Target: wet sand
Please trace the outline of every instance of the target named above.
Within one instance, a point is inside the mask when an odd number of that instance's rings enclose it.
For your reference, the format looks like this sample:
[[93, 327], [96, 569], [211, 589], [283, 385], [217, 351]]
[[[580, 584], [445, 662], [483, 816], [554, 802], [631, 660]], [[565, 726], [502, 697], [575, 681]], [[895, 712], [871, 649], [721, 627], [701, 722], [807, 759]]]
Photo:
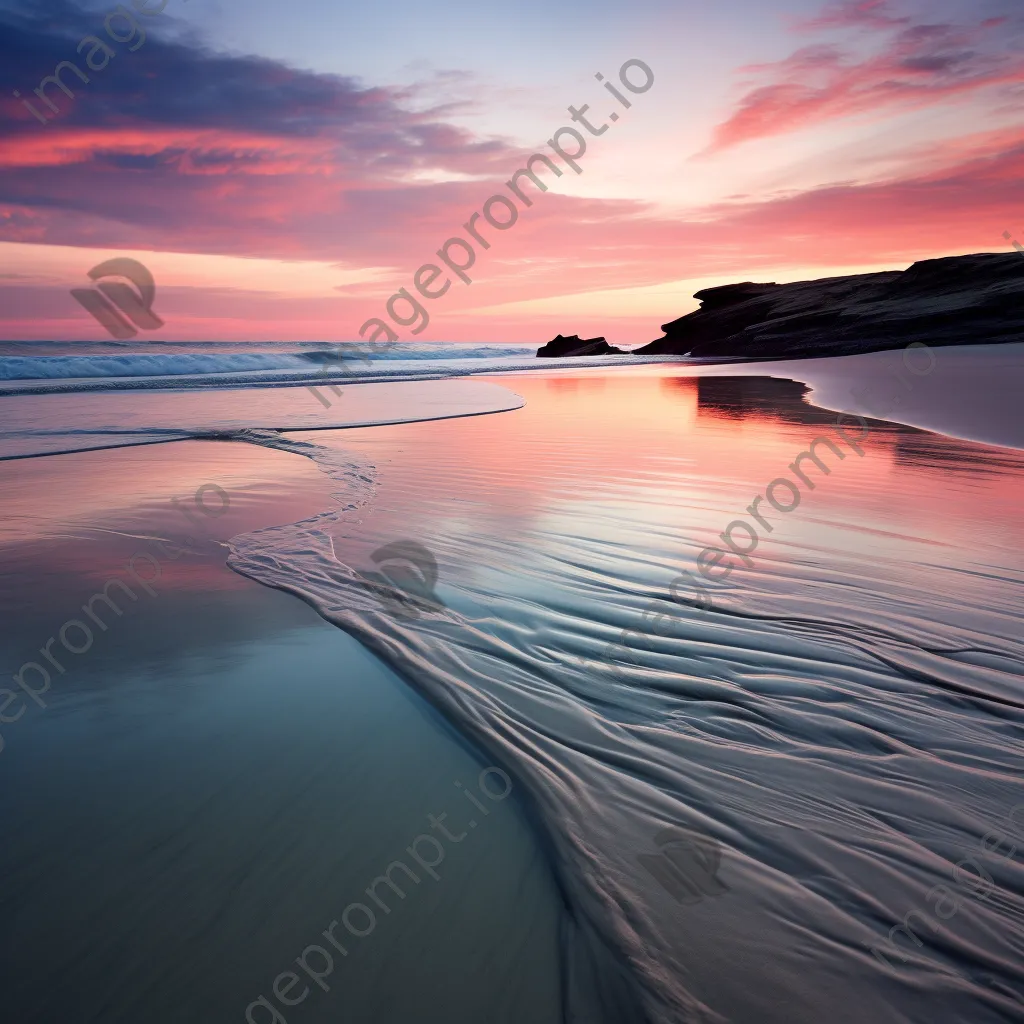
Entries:
[[[774, 479], [836, 420], [772, 365], [779, 378], [672, 367], [559, 370], [492, 378], [526, 398], [523, 409], [469, 419], [289, 434], [277, 452], [238, 442], [189, 442], [0, 464], [5, 477], [5, 656], [14, 671], [144, 543], [185, 541], [186, 521], [168, 504], [212, 480], [232, 497], [228, 513], [201, 521], [233, 555], [199, 538], [140, 599], [53, 683], [48, 705], [2, 727], [3, 820], [12, 824], [1, 873], [6, 924], [20, 934], [8, 991], [21, 1019], [169, 1020], [237, 1017], [261, 995], [289, 1020], [558, 1020], [575, 1011], [588, 1020], [877, 1021], [1013, 1019], [1024, 997], [1021, 872], [1006, 817], [1022, 800], [1021, 508], [1022, 453], [873, 420], [860, 454], [833, 433], [845, 452], [788, 513], [773, 512], [751, 558], [709, 589], [714, 607], [704, 611], [675, 582]], [[334, 965], [337, 983], [288, 1008], [272, 985], [438, 813], [468, 830], [461, 790], [491, 764], [508, 773], [514, 790], [462, 843], [447, 846], [442, 881], [416, 890]], [[404, 538], [425, 545], [437, 558], [439, 612], [403, 621], [356, 581], [380, 546]], [[700, 885], [683, 900], [647, 869], [666, 827], [702, 836]], [[996, 830], [1009, 841], [981, 851], [992, 885], [972, 894], [950, 871]], [[920, 945], [890, 931], [915, 910]], [[938, 884], [958, 900], [935, 910]]]
[[[297, 600], [243, 579], [224, 565], [230, 535], [308, 516], [332, 504], [330, 483], [306, 460], [241, 443], [189, 442], [0, 464], [6, 511], [4, 522], [3, 657], [9, 674], [29, 659], [48, 664], [37, 648], [73, 617], [93, 626], [94, 644], [80, 656], [51, 646], [65, 673], [52, 669], [52, 688], [0, 729], [0, 820], [4, 821], [0, 884], [5, 955], [5, 1006], [12, 1019], [28, 1022], [239, 1020], [282, 973], [299, 970], [294, 962], [329, 926], [356, 900], [378, 910], [377, 926], [364, 939], [352, 938], [330, 974], [284, 1017], [290, 1021], [421, 1019], [426, 1005], [453, 1022], [559, 1020], [558, 894], [513, 794], [458, 845], [444, 840], [444, 862], [406, 887], [404, 900], [378, 885], [386, 913], [363, 890], [398, 858], [417, 868], [406, 849], [420, 834], [435, 835], [427, 815], [442, 816], [455, 837], [475, 812], [454, 783], [475, 787], [486, 762], [381, 661]], [[230, 506], [217, 519], [197, 512], [194, 492], [211, 481], [224, 487]], [[97, 628], [81, 607], [111, 579], [121, 579], [136, 596], [110, 588], [121, 617], [101, 602], [92, 607], [108, 629]], [[135, 564], [154, 592], [146, 593], [125, 569], [134, 553], [155, 552], [161, 575], [144, 559]], [[262, 1006], [254, 1008], [253, 1021], [272, 1019]], [[425, 861], [437, 859], [431, 846], [419, 843]], [[327, 965], [309, 953], [310, 967], [321, 973]], [[206, 491], [206, 506], [219, 510], [215, 492]], [[77, 648], [85, 645], [75, 629], [67, 634]], [[176, 497], [196, 521], [174, 510]]]

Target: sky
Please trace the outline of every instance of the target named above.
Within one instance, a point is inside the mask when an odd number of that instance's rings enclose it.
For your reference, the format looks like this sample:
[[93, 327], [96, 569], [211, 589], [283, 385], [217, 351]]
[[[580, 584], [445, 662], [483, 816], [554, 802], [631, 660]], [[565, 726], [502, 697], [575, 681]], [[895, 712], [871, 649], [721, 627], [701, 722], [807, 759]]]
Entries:
[[[1024, 238], [1021, 173], [1024, 168], [1024, 10], [1016, 0], [847, 0], [825, 4], [804, 0], [671, 0], [523, 2], [498, 7], [462, 0], [436, 5], [390, 0], [358, 7], [334, 1], [129, 0], [122, 4], [76, 0], [0, 1], [0, 339], [103, 340], [107, 334], [70, 295], [101, 261], [125, 255], [146, 264], [157, 283], [154, 308], [165, 324], [150, 340], [356, 340], [376, 332], [375, 317], [401, 339], [541, 343], [562, 332], [637, 344], [660, 336], [660, 325], [696, 308], [695, 290], [740, 280], [786, 281], [901, 268], [918, 259], [1011, 249], [1003, 231]], [[523, 200], [505, 185], [533, 153], [545, 153], [560, 176], [539, 165], [547, 192], [520, 178]], [[35, 92], [60, 62], [70, 98], [54, 82]]]

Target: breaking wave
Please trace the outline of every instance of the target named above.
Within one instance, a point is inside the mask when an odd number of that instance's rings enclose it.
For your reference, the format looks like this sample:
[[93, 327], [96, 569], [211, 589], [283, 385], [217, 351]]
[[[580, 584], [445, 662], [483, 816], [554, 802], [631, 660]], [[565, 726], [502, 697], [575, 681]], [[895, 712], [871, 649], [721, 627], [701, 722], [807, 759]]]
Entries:
[[[522, 346], [505, 346], [400, 344], [388, 349], [365, 345], [286, 344], [268, 345], [250, 342], [247, 346], [209, 343], [149, 343], [141, 350], [125, 351], [125, 345], [116, 343], [89, 343], [86, 352], [79, 354], [68, 343], [10, 343], [0, 350], [0, 380], [15, 381], [46, 380], [66, 380], [82, 378], [127, 378], [157, 376], [199, 376], [275, 370], [317, 372], [327, 360], [344, 372], [358, 373], [368, 363], [357, 354], [365, 351], [374, 362], [476, 359], [497, 359], [534, 353]], [[338, 353], [353, 350], [350, 358], [338, 365]]]

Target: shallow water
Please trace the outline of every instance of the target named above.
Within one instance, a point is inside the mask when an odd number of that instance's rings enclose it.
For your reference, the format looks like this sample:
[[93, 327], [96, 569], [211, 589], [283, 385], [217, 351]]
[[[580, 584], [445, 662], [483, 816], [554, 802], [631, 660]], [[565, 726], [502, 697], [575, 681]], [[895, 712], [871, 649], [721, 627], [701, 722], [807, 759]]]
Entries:
[[[526, 824], [515, 791], [460, 843], [447, 842], [434, 879], [421, 871], [400, 898], [378, 884], [385, 912], [363, 892], [396, 859], [417, 867], [405, 849], [440, 815], [457, 838], [475, 812], [455, 783], [473, 787], [488, 764], [375, 656], [294, 598], [260, 587], [225, 568], [226, 541], [231, 535], [302, 518], [332, 504], [330, 482], [308, 461], [239, 442], [185, 442], [0, 464], [2, 580], [0, 653], [9, 675], [30, 659], [48, 665], [38, 648], [74, 617], [92, 627], [93, 643], [79, 655], [49, 646], [61, 666], [40, 701], [6, 706], [0, 733], [0, 926], [4, 1019], [28, 1022], [164, 1022], [238, 1020], [315, 943], [354, 900], [378, 911], [373, 931], [336, 954], [331, 973], [283, 1018], [302, 1022], [407, 1020], [434, 1006], [453, 1024], [559, 1020], [559, 894]], [[228, 497], [223, 514], [204, 516], [193, 501], [197, 488], [213, 483]], [[82, 610], [113, 578], [130, 587], [109, 589], [119, 611], [94, 603], [103, 631]], [[130, 558], [149, 552], [134, 563], [151, 594], [126, 571]], [[207, 490], [206, 507], [221, 513], [216, 491]], [[429, 863], [437, 854], [422, 840], [417, 847]], [[80, 649], [86, 646], [76, 626], [67, 636]], [[327, 965], [310, 952], [306, 960], [319, 973]], [[257, 1024], [270, 1016], [262, 1005], [251, 1012]]]
[[[565, 958], [597, 965], [607, 987], [595, 1003], [590, 974], [569, 988], [570, 1003], [585, 1020], [1004, 1020], [1024, 1007], [1021, 861], [989, 834], [1024, 836], [1006, 817], [1024, 799], [1020, 547], [1023, 455], [881, 423], [832, 438], [845, 452], [787, 514], [773, 511], [753, 559], [711, 589], [712, 610], [670, 600], [669, 585], [804, 450], [836, 417], [805, 405], [802, 385], [754, 378], [695, 378], [665, 368], [615, 375], [516, 377], [526, 407], [498, 417], [318, 436], [320, 465], [348, 481], [361, 521], [333, 524], [327, 519], [234, 539], [232, 565], [259, 580], [299, 594], [371, 647], [522, 783], [568, 899], [577, 929]], [[355, 581], [376, 547], [397, 538], [414, 538], [436, 555], [444, 609], [403, 622]], [[719, 867], [693, 902], [676, 902], [637, 857], [656, 855], [659, 831], [680, 827], [707, 838]], [[978, 853], [982, 840], [989, 884], [933, 909], [959, 860]], [[909, 911], [930, 912], [909, 939], [894, 953], [886, 939]], [[665, 614], [652, 634], [640, 618], [652, 599]], [[675, 586], [684, 603], [698, 595]], [[637, 633], [620, 649], [624, 628]]]
[[486, 414], [520, 407], [521, 399], [510, 389], [481, 381], [457, 380], [411, 381], [396, 383], [365, 383], [358, 386], [305, 388], [295, 387], [256, 390], [208, 389], [195, 393], [165, 389], [144, 392], [118, 391], [100, 394], [58, 393], [43, 395], [11, 395], [0, 398], [3, 421], [0, 433], [0, 460], [207, 438], [232, 439], [252, 429], [326, 429]]
[[[327, 739], [341, 714], [368, 701], [380, 725], [361, 714], [350, 754], [331, 773], [343, 809], [358, 804], [361, 785], [383, 793], [386, 759], [403, 746], [386, 728], [403, 692], [421, 695], [478, 751], [476, 765], [497, 765], [512, 778], [521, 831], [478, 854], [461, 845], [481, 889], [528, 894], [474, 925], [474, 943], [489, 943], [464, 967], [471, 995], [445, 1019], [512, 1020], [810, 1022], [1006, 1021], [1024, 1016], [1024, 649], [1020, 630], [1022, 453], [881, 422], [842, 421], [805, 401], [806, 387], [784, 379], [650, 367], [545, 371], [493, 379], [524, 397], [525, 407], [493, 416], [327, 431], [252, 434], [248, 445], [186, 443], [60, 459], [148, 459], [158, 452], [235, 448], [282, 474], [237, 507], [252, 513], [226, 533], [238, 573], [299, 596], [362, 643], [366, 685], [315, 705], [315, 715], [289, 713], [284, 765], [297, 765], [276, 806], [302, 798], [318, 768], [301, 761], [304, 734], [339, 758]], [[199, 993], [237, 1019], [362, 887], [333, 885], [333, 902], [319, 900], [329, 874], [312, 827], [337, 828], [321, 785], [311, 787], [314, 816], [266, 818], [272, 847], [254, 856], [233, 917], [214, 914], [211, 858], [186, 848], [178, 863], [205, 891], [191, 912], [215, 917], [247, 988], [206, 970], [189, 986], [181, 967], [196, 962], [184, 944], [162, 951], [191, 1011]], [[407, 947], [365, 947], [372, 968], [354, 1020], [402, 1020], [395, 991], [422, 983], [415, 951], [429, 947], [451, 991], [453, 948], [436, 940], [464, 915], [440, 894]], [[35, 543], [75, 551], [59, 502], [93, 494], [89, 473], [74, 473], [62, 497], [44, 459], [26, 462], [50, 508], [50, 530], [41, 529], [23, 488], [14, 528], [27, 565]], [[270, 638], [238, 646], [253, 655], [204, 719], [260, 748], [265, 670], [256, 671]], [[438, 562], [437, 601], [410, 605], [380, 585], [379, 548], [399, 540], [424, 545]], [[803, 463], [811, 479], [790, 513], [762, 507], [770, 533], [744, 511], [818, 436], [830, 437], [843, 458], [824, 448], [829, 474]], [[722, 582], [694, 588], [698, 554], [737, 519], [753, 523], [757, 544]], [[21, 777], [40, 775], [51, 721], [83, 721], [74, 703], [35, 716], [36, 743], [14, 726], [2, 762], [24, 744]], [[237, 780], [219, 806], [255, 801], [254, 761], [238, 767], [212, 744], [200, 764]], [[415, 769], [462, 747], [421, 709], [409, 736], [431, 752], [409, 762]], [[16, 879], [50, 827], [18, 805], [20, 842], [2, 877]], [[129, 1008], [144, 1015], [169, 989], [139, 961], [127, 973], [143, 990]], [[317, 990], [287, 1020], [335, 1019], [346, 1007]], [[128, 688], [116, 706], [156, 738], [164, 727]], [[338, 869], [351, 882], [388, 862], [385, 841], [376, 860], [347, 851]], [[327, 665], [317, 645], [354, 643], [340, 631], [305, 624], [318, 637], [309, 663]], [[316, 864], [292, 908], [279, 878]], [[367, 834], [407, 834], [389, 815], [366, 812]], [[187, 671], [159, 671], [163, 694], [177, 694]], [[270, 672], [297, 648], [275, 640], [266, 654]], [[103, 527], [137, 537], [139, 519], [111, 517]], [[214, 826], [200, 815], [189, 833], [201, 846]], [[129, 771], [139, 748], [124, 743], [117, 763]], [[416, 798], [429, 809], [442, 799], [426, 786]], [[18, 905], [24, 915], [40, 912], [39, 894]], [[265, 612], [254, 629], [281, 636]], [[16, 1005], [30, 1005], [30, 984], [21, 982]], [[71, 761], [51, 790], [68, 789]], [[968, 856], [985, 874], [971, 886]], [[515, 868], [493, 867], [501, 849]], [[168, 454], [165, 477], [183, 472]], [[69, 885], [65, 901], [87, 907]], [[503, 955], [502, 935], [519, 935]], [[126, 946], [127, 928], [107, 953]]]

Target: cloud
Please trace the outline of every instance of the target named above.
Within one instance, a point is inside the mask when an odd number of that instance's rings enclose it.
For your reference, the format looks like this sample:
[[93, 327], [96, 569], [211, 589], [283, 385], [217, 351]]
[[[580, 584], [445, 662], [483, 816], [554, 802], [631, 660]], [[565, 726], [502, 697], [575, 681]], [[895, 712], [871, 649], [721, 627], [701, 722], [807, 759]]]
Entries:
[[[102, 70], [91, 70], [76, 52], [78, 41], [90, 34], [104, 35], [102, 16], [66, 0], [42, 0], [29, 8], [0, 6], [0, 28], [11, 58], [0, 66], [0, 104], [7, 115], [0, 128], [0, 237], [76, 244], [179, 245], [188, 237], [218, 251], [243, 252], [262, 245], [268, 253], [293, 254], [309, 239], [323, 256], [332, 253], [329, 234], [370, 228], [366, 211], [379, 211], [386, 193], [408, 211], [414, 196], [427, 197], [430, 187], [412, 189], [409, 183], [422, 178], [437, 182], [495, 177], [514, 165], [516, 150], [500, 139], [478, 137], [442, 119], [437, 108], [413, 109], [414, 91], [368, 87], [351, 77], [313, 73], [259, 57], [217, 54], [186, 36], [167, 14], [145, 18], [146, 42], [135, 53], [110, 39], [115, 55]], [[47, 113], [32, 89], [62, 61], [74, 59], [88, 76], [88, 84], [66, 72], [73, 99], [51, 86], [46, 92], [60, 111], [43, 126], [12, 92], [16, 89]], [[351, 248], [338, 243], [332, 250], [339, 254]], [[353, 200], [366, 206], [353, 211]]]
[[[1008, 211], [1016, 208], [1024, 165], [1024, 128], [978, 136], [914, 153], [919, 172], [865, 185], [836, 184], [769, 201], [727, 202], [673, 216], [642, 202], [558, 197], [557, 203], [538, 205], [490, 252], [480, 254], [472, 287], [458, 285], [430, 307], [431, 324], [423, 339], [543, 340], [561, 329], [563, 316], [588, 307], [579, 293], [623, 293], [604, 302], [586, 328], [601, 334], [600, 322], [618, 304], [632, 326], [616, 326], [620, 340], [651, 340], [658, 326], [692, 308], [687, 281], [811, 278], [852, 268], [904, 267], [915, 259], [1005, 248], [1002, 236]], [[396, 273], [353, 284], [337, 295], [297, 293], [282, 279], [280, 293], [257, 292], [254, 275], [243, 275], [241, 288], [225, 289], [230, 280], [213, 265], [189, 276], [187, 258], [182, 256], [175, 287], [161, 287], [159, 309], [172, 337], [354, 338], [359, 325], [382, 312], [386, 298], [411, 280], [412, 271], [438, 246], [442, 224], [411, 227], [398, 212], [394, 221], [402, 248]], [[8, 334], [26, 333], [34, 322], [38, 336], [77, 336], [83, 322], [64, 286], [46, 285], [31, 289], [12, 281], [2, 303], [21, 318], [4, 326]], [[440, 207], [449, 227], [460, 223], [453, 201], [471, 202], [456, 192]], [[646, 296], [625, 292], [678, 281], [676, 300], [668, 288]], [[389, 232], [383, 230], [359, 251], [386, 244]], [[60, 309], [68, 319], [62, 324], [52, 319]]]
[[843, 2], [828, 5], [821, 14], [812, 19], [808, 19], [798, 23], [802, 30], [813, 30], [825, 28], [866, 27], [873, 28], [897, 26], [909, 24], [911, 20], [909, 16], [895, 16], [890, 13], [890, 0], [843, 0]]
[[943, 23], [914, 23], [909, 16], [894, 16], [887, 0], [850, 0], [827, 8], [822, 15], [799, 26], [801, 32], [849, 28], [863, 29], [874, 38], [874, 52], [857, 57], [834, 42], [803, 46], [781, 61], [744, 69], [759, 81], [743, 95], [733, 113], [717, 127], [707, 153], [719, 152], [747, 141], [783, 134], [851, 115], [879, 116], [930, 106], [987, 89], [1024, 83], [1024, 57], [1007, 42], [1020, 40], [1019, 18], [1011, 32], [1008, 16], [989, 17], [970, 27]]
[[[102, 17], [61, 0], [43, 0], [28, 13], [0, 2], [0, 23], [14, 56], [0, 68], [0, 103], [11, 117], [0, 123], [0, 239], [115, 253], [190, 254], [161, 275], [160, 312], [177, 336], [349, 338], [439, 248], [523, 162], [524, 152], [500, 138], [482, 138], [447, 121], [436, 80], [426, 92], [373, 88], [353, 78], [304, 71], [262, 58], [216, 54], [183, 34], [167, 14], [147, 22], [147, 41], [135, 54], [118, 45], [116, 57], [45, 127], [9, 96], [14, 87], [26, 92], [61, 60], [72, 58], [79, 38], [102, 29]], [[1024, 165], [1024, 129], [1004, 129], [901, 150], [882, 181], [832, 184], [759, 201], [738, 199], [674, 212], [637, 199], [583, 198], [558, 191], [571, 177], [561, 179], [478, 259], [471, 288], [458, 283], [431, 310], [430, 338], [473, 337], [480, 321], [467, 311], [602, 291], [636, 289], [717, 276], [739, 279], [846, 266], [904, 266], [913, 259], [1000, 246], [1005, 211], [1016, 208]], [[861, 56], [853, 58], [839, 41], [813, 38], [784, 61], [748, 70], [761, 79], [719, 131], [721, 147], [854, 113], [868, 114], [1021, 80], [1020, 65], [992, 42], [1007, 33], [985, 22], [972, 28], [914, 23], [877, 2], [830, 8], [828, 30], [857, 33]], [[66, 291], [93, 262], [83, 256], [80, 271], [65, 270], [30, 292], [14, 281], [0, 284], [0, 299], [13, 312], [2, 328], [10, 337], [34, 330], [37, 336], [77, 336], [83, 319]], [[300, 261], [295, 273], [324, 281], [322, 265], [377, 268], [373, 274], [315, 294], [283, 279], [278, 293], [237, 277], [196, 254]], [[650, 316], [653, 326], [685, 312], [690, 295], [682, 289], [677, 309], [667, 300]], [[525, 309], [507, 324], [508, 339], [541, 320]], [[453, 73], [443, 83], [460, 84], [465, 76]]]

